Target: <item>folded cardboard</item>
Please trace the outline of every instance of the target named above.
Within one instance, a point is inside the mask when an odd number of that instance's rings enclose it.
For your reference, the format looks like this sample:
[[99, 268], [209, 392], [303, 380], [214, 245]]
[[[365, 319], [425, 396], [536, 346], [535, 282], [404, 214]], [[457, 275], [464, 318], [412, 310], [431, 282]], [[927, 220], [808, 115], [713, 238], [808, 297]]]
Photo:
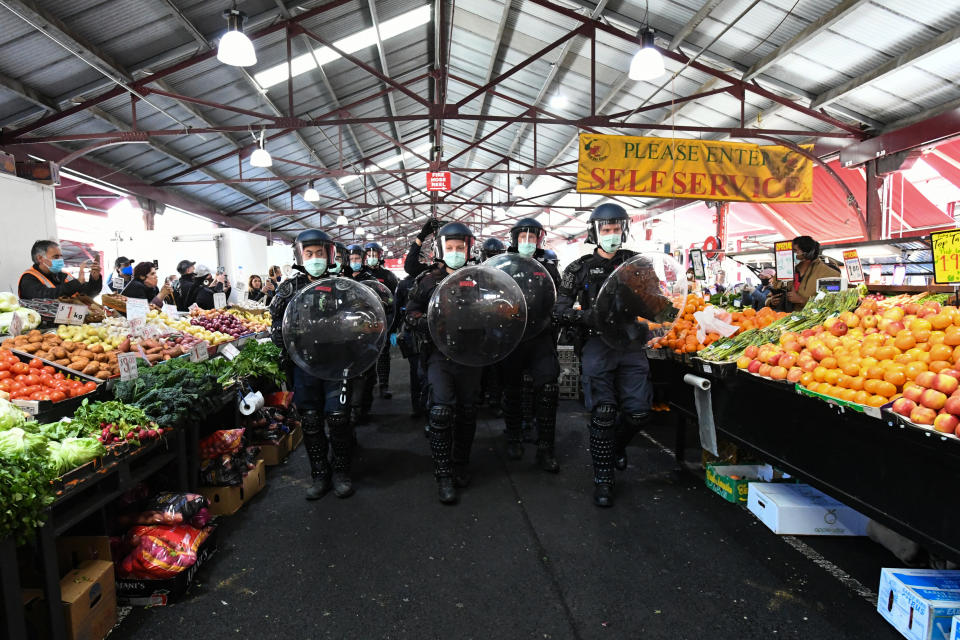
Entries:
[[292, 433], [287, 433], [276, 443], [263, 444], [255, 445], [260, 447], [260, 459], [268, 466], [275, 466], [280, 464], [288, 457], [292, 447]]
[[291, 433], [291, 440], [290, 451], [291, 453], [299, 447], [303, 440], [303, 435], [302, 430], [300, 426], [295, 426]]
[[118, 578], [116, 584], [118, 604], [126, 606], [164, 606], [184, 595], [193, 582], [197, 572], [217, 552], [216, 537], [216, 528], [210, 535], [197, 549], [197, 560], [193, 565], [171, 578], [159, 580]]
[[814, 488], [803, 484], [761, 483], [753, 482], [749, 485], [747, 506], [763, 523], [775, 533], [789, 535], [813, 535], [858, 536], [866, 535], [867, 517]]
[[[58, 574], [61, 578], [84, 561], [89, 560], [101, 560], [112, 561], [110, 539], [106, 536], [64, 536], [56, 540], [58, 568]], [[41, 587], [43, 583], [41, 563], [39, 557], [31, 551], [30, 547], [23, 547], [18, 554], [18, 560], [20, 567], [20, 583], [26, 587]]]
[[905, 637], [911, 640], [947, 640], [953, 637], [957, 626], [954, 617], [960, 615], [960, 571], [882, 568], [879, 587], [877, 611]]
[[207, 498], [210, 504], [210, 513], [214, 515], [232, 515], [264, 488], [266, 481], [265, 464], [263, 460], [258, 460], [255, 468], [249, 471], [244, 477], [241, 485], [237, 486], [209, 487], [201, 487], [199, 492]]
[[0, 173], [4, 173], [14, 175], [17, 173], [15, 157], [11, 154], [0, 152]]

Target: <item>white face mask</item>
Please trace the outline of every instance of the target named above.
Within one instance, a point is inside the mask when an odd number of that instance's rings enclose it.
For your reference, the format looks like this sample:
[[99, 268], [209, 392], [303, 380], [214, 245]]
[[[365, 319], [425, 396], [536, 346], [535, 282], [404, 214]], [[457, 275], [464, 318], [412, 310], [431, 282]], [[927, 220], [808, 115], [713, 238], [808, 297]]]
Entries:
[[600, 236], [599, 241], [600, 246], [606, 253], [614, 253], [619, 249], [622, 243], [622, 235], [618, 232], [617, 234], [605, 235]]
[[457, 269], [463, 266], [466, 261], [466, 253], [464, 252], [449, 251], [445, 253], [443, 260], [447, 266], [453, 269]]

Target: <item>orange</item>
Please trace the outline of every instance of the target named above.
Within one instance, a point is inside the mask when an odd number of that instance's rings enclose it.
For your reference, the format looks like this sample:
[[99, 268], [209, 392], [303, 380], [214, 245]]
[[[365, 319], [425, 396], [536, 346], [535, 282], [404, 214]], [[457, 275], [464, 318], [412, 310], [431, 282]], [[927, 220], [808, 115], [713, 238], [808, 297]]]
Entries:
[[916, 318], [912, 320], [908, 326], [909, 330], [915, 334], [925, 331], [929, 333], [932, 329], [932, 325], [930, 321], [925, 318]]
[[893, 346], [883, 346], [877, 348], [875, 353], [875, 357], [880, 361], [888, 360], [892, 360], [897, 354], [897, 349]]
[[875, 388], [876, 395], [882, 396], [889, 398], [897, 393], [897, 387], [892, 383], [885, 381], [877, 381]]
[[908, 350], [910, 351], [903, 355], [908, 355], [911, 357], [911, 361], [914, 361], [926, 363], [930, 361], [930, 355], [928, 351], [926, 351], [919, 347]]
[[845, 363], [841, 368], [844, 374], [850, 376], [856, 376], [859, 374], [860, 368], [856, 362], [851, 360]]
[[946, 335], [944, 331], [932, 331], [930, 337], [927, 342], [930, 344], [940, 344], [944, 343]]
[[[897, 355], [894, 359], [894, 363], [906, 364], [915, 360], [912, 354], [908, 352]], [[909, 351], [913, 351], [912, 349]]]
[[875, 358], [871, 357], [864, 357], [860, 363], [861, 367], [869, 367], [874, 366], [878, 364], [878, 362]]
[[954, 347], [960, 345], [960, 327], [953, 325], [946, 328], [945, 335], [945, 339], [944, 344]]
[[806, 372], [801, 375], [800, 381], [799, 381], [801, 385], [809, 389], [811, 383], [815, 383], [816, 381], [812, 372]]
[[960, 363], [960, 347], [956, 347], [953, 352], [952, 354], [951, 361], [954, 363]]
[[844, 389], [840, 394], [840, 398], [847, 401], [854, 401], [857, 393], [855, 390], [849, 389]]
[[950, 362], [942, 360], [936, 360], [929, 363], [928, 370], [939, 374], [942, 370], [951, 368]]
[[859, 404], [866, 404], [871, 396], [870, 394], [865, 391], [857, 391], [853, 401]]
[[877, 385], [884, 381], [876, 379], [867, 379], [864, 384], [864, 390], [871, 395], [876, 393]]
[[886, 397], [879, 395], [873, 395], [868, 399], [866, 404], [869, 406], [878, 408], [881, 407], [889, 401]]
[[860, 376], [851, 377], [849, 389], [850, 388], [856, 391], [860, 391], [864, 389], [865, 379]]
[[[876, 344], [872, 342], [868, 343], [865, 342], [863, 347], [861, 349], [861, 354], [866, 358], [872, 359], [875, 355], [878, 348]], [[868, 338], [871, 336], [867, 336]]]
[[882, 379], [884, 375], [885, 371], [883, 367], [877, 366], [871, 366], [867, 372], [866, 377], [870, 379]]
[[816, 391], [820, 384], [814, 380], [811, 379], [811, 380], [803, 385], [807, 389], [812, 391]]
[[850, 380], [852, 379], [851, 377], [841, 373], [838, 377], [836, 385], [844, 389], [849, 389]]
[[832, 386], [825, 382], [817, 383], [816, 392], [818, 393], [825, 394], [825, 395], [830, 393]]
[[894, 346], [902, 351], [906, 351], [915, 347], [917, 342], [914, 336], [907, 330], [899, 331], [895, 339]]
[[838, 369], [838, 362], [836, 358], [831, 356], [828, 356], [819, 363], [824, 367], [828, 369]]
[[828, 370], [824, 367], [818, 366], [813, 370], [815, 380], [821, 383], [825, 381]]
[[952, 314], [941, 312], [929, 318], [932, 328], [938, 330], [943, 330], [947, 327], [952, 324], [953, 320]]
[[914, 361], [906, 365], [905, 373], [908, 380], [914, 380], [919, 373], [926, 372], [928, 368], [926, 363], [921, 361]]
[[907, 380], [907, 376], [904, 370], [896, 369], [889, 369], [884, 376], [884, 381], [892, 384], [898, 387], [902, 386]]
[[840, 371], [836, 369], [829, 369], [824, 377], [824, 381], [829, 384], [835, 386], [837, 385], [840, 377], [842, 375]]
[[952, 357], [954, 349], [945, 343], [943, 344], [938, 344], [931, 347], [929, 354], [930, 361], [947, 361]]

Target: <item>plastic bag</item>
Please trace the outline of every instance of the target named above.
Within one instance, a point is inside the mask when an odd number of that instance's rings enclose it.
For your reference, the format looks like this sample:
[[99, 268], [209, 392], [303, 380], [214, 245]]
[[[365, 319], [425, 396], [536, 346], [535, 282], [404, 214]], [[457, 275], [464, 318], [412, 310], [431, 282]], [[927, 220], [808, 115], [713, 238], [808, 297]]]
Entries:
[[190, 522], [200, 510], [208, 506], [208, 501], [204, 496], [197, 494], [162, 493], [155, 496], [147, 503], [144, 510], [138, 516], [136, 522], [141, 525], [158, 524], [177, 525]]
[[697, 331], [697, 338], [698, 342], [703, 343], [708, 333], [716, 333], [725, 338], [730, 336], [737, 332], [739, 327], [728, 323], [732, 318], [731, 314], [711, 306], [706, 308], [693, 314], [698, 326]]
[[245, 456], [241, 454], [220, 456], [202, 461], [200, 469], [201, 484], [211, 486], [239, 486], [243, 480], [243, 475], [247, 467]]
[[120, 576], [124, 578], [147, 579], [159, 580], [171, 578], [195, 564], [197, 559], [197, 548], [209, 537], [213, 527], [199, 529], [186, 525], [172, 526], [136, 526], [128, 532], [127, 542], [135, 549], [120, 562]]
[[211, 459], [219, 456], [236, 453], [241, 447], [245, 429], [233, 429], [231, 430], [220, 430], [215, 432], [200, 442], [200, 451], [202, 459]]

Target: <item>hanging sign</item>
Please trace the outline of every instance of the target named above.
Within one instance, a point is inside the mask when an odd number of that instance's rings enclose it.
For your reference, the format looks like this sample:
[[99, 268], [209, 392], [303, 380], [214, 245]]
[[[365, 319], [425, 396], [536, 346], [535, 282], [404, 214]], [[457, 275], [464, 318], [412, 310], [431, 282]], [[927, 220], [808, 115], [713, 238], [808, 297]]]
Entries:
[[447, 171], [442, 172], [427, 172], [427, 191], [450, 191], [452, 183], [451, 178], [451, 172]]
[[[755, 144], [702, 140], [587, 134], [580, 134], [577, 191], [581, 193], [754, 202], [811, 202], [813, 198], [813, 163], [808, 157], [782, 146], [760, 146]], [[803, 150], [812, 151], [812, 145], [802, 145]]]
[[931, 234], [931, 245], [933, 257], [934, 275], [934, 283], [939, 284], [960, 284], [960, 230], [951, 230]]
[[162, 307], [162, 312], [170, 318], [173, 319], [177, 319], [179, 316], [178, 308], [174, 305], [165, 303]]
[[690, 262], [694, 272], [694, 276], [695, 280], [705, 281], [706, 277], [702, 251], [699, 249], [692, 249], [690, 252]]
[[776, 276], [778, 280], [783, 280], [792, 281], [794, 278], [794, 257], [792, 241], [775, 242], [775, 254]]
[[859, 283], [864, 281], [864, 276], [861, 262], [855, 249], [842, 252], [847, 275], [847, 279], [849, 283]]

